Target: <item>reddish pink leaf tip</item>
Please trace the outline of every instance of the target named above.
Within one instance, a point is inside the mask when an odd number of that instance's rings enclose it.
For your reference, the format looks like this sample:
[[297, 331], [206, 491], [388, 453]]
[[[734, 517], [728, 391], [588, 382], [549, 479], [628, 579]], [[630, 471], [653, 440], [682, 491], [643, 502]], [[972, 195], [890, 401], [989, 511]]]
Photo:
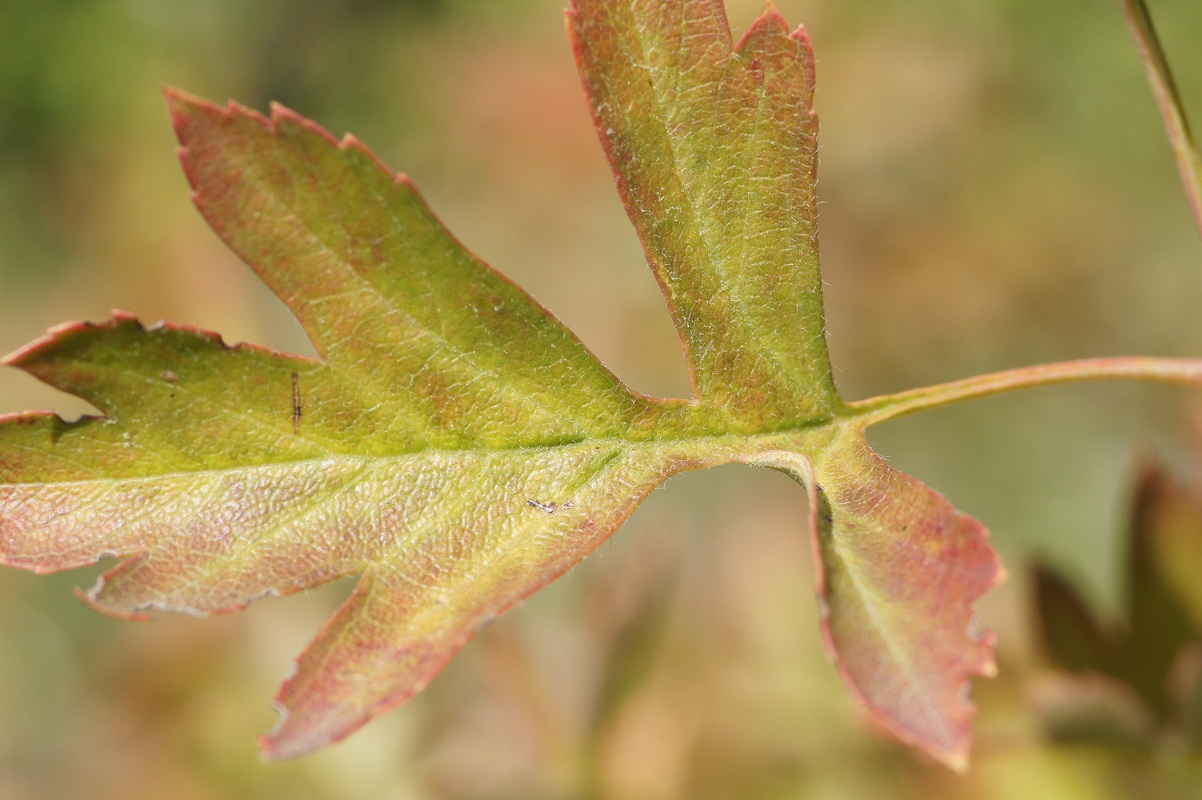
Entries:
[[813, 462], [801, 453], [773, 452], [757, 458], [755, 462], [787, 471], [806, 485], [810, 495], [810, 519], [824, 643], [837, 671], [866, 715], [889, 733], [957, 771], [966, 768], [975, 709], [968, 700], [971, 677], [995, 672], [992, 632], [977, 632], [973, 604], [1005, 577], [997, 553], [989, 546], [987, 529], [920, 482], [887, 466], [867, 445], [858, 429], [848, 427]]

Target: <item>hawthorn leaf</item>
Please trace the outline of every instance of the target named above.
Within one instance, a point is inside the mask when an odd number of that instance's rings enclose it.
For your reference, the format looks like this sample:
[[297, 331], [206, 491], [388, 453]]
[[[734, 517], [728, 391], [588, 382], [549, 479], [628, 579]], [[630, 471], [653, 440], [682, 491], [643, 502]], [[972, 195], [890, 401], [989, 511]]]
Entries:
[[813, 111], [814, 61], [804, 28], [791, 35], [782, 17], [770, 6], [735, 47], [721, 0], [573, 0], [568, 24], [594, 120], [627, 210], [670, 307], [684, 344], [696, 399], [719, 410], [731, 425], [759, 430], [813, 424], [844, 408], [833, 382], [826, 346], [816, 227], [817, 118]]
[[651, 438], [681, 403], [652, 403], [624, 389], [573, 337], [518, 288], [473, 258], [438, 225], [406, 180], [394, 178], [352, 139], [337, 146], [322, 130], [279, 108], [270, 121], [238, 107], [220, 109], [173, 92], [169, 98], [198, 205], [219, 232], [296, 312], [323, 358], [316, 361], [223, 344], [214, 334], [169, 326], [146, 329], [125, 313], [104, 324], [67, 325], [5, 360], [45, 382], [94, 403], [106, 416], [69, 425], [46, 413], [14, 416], [0, 425], [0, 550], [6, 563], [42, 572], [90, 564], [107, 555], [132, 556], [104, 575], [87, 597], [103, 610], [131, 617], [158, 609], [198, 614], [235, 610], [265, 594], [286, 594], [348, 574], [363, 573], [358, 589], [305, 655], [279, 697], [287, 716], [265, 746], [269, 755], [291, 756], [339, 739], [379, 712], [413, 694], [484, 622], [574, 564], [610, 534], [656, 484], [695, 461], [695, 455]]
[[352, 136], [340, 140], [278, 105], [268, 119], [233, 103], [223, 109], [172, 90], [167, 96], [196, 205], [219, 235], [295, 313], [319, 355], [314, 360], [224, 342], [214, 333], [172, 325], [143, 326], [131, 314], [62, 326], [3, 361], [100, 408], [103, 416], [68, 424], [46, 411], [0, 417], [0, 562], [44, 573], [119, 557], [85, 598], [102, 611], [137, 619], [159, 610], [205, 615], [233, 611], [264, 595], [284, 595], [346, 575], [360, 576], [355, 591], [304, 652], [279, 694], [282, 722], [261, 744], [268, 757], [300, 756], [339, 739], [420, 689], [483, 624], [567, 570], [604, 541], [654, 488], [675, 473], [734, 461], [783, 470], [807, 486], [827, 648], [859, 703], [888, 730], [955, 768], [964, 766], [971, 734], [967, 679], [992, 671], [991, 636], [970, 633], [971, 604], [1002, 575], [983, 528], [924, 485], [889, 468], [864, 442], [866, 425], [936, 402], [918, 394], [846, 404], [835, 389], [825, 344], [816, 238], [814, 72], [810, 42], [769, 7], [737, 45], [732, 40], [720, 0], [576, 0], [568, 20], [587, 95], [622, 196], [680, 332], [696, 395], [690, 401], [649, 398], [627, 389], [563, 326], [518, 287], [468, 252], [437, 221], [406, 177], [394, 175]]
[[[567, 21], [591, 110], [620, 193], [681, 333], [698, 406], [716, 408], [731, 429], [765, 430], [814, 427], [849, 414], [834, 385], [826, 347], [816, 225], [817, 118], [812, 107], [815, 74], [813, 53], [804, 27], [792, 32], [771, 4], [737, 44], [733, 42], [721, 0], [573, 0]], [[961, 513], [930, 489], [889, 469], [864, 443], [861, 424], [833, 424], [787, 450], [755, 454], [748, 462], [782, 469], [809, 487], [812, 513], [819, 499], [835, 510], [810, 520], [819, 580], [826, 648], [859, 702], [888, 730], [958, 769], [966, 763], [972, 711], [964, 698], [967, 676], [993, 672], [990, 636], [970, 637], [971, 603], [1003, 577], [983, 526]]]
[[405, 446], [420, 444], [443, 447], [504, 446], [516, 436], [531, 442], [548, 443], [623, 432], [646, 404], [629, 392], [564, 328], [515, 285], [471, 255], [436, 220], [406, 177], [396, 177], [356, 140], [347, 136], [337, 148], [327, 133], [277, 105], [269, 122], [234, 106], [224, 113], [174, 92], [168, 97], [195, 203], [219, 236], [263, 278], [297, 316], [320, 356], [362, 394], [388, 406], [384, 415], [360, 407], [346, 413], [371, 425], [372, 434]]
[[947, 500], [920, 482], [893, 469], [870, 449], [858, 424], [836, 425], [825, 441], [810, 441], [806, 447], [757, 454], [750, 462], [784, 471], [807, 486], [809, 497], [809, 524], [817, 576], [823, 638], [828, 651], [856, 700], [890, 732], [956, 769], [966, 768], [974, 710], [967, 700], [965, 676], [994, 674], [993, 634], [977, 630], [970, 604], [1002, 579], [1001, 567], [982, 523], [956, 510]]

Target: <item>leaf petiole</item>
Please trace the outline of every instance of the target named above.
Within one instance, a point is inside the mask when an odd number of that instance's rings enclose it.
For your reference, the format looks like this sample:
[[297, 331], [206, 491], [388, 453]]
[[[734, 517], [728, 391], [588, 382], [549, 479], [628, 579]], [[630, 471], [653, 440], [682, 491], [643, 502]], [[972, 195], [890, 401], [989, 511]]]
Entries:
[[867, 426], [912, 413], [941, 407], [965, 400], [989, 396], [1024, 388], [1067, 383], [1109, 380], [1131, 380], [1202, 384], [1202, 360], [1146, 357], [1108, 357], [1070, 361], [1026, 367], [981, 375], [947, 383], [867, 399], [850, 403], [851, 415], [860, 419]]

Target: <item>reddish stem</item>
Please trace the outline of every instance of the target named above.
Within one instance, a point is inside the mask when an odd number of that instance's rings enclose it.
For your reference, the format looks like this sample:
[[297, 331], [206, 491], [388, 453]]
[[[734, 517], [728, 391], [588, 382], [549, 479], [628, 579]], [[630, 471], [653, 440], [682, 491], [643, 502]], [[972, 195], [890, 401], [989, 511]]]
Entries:
[[940, 407], [964, 400], [993, 395], [1024, 388], [1065, 383], [1106, 380], [1135, 380], [1202, 384], [1202, 360], [1142, 357], [1110, 357], [1056, 363], [1027, 367], [982, 375], [947, 383], [859, 401], [849, 404], [855, 415], [861, 418], [866, 426], [907, 414]]

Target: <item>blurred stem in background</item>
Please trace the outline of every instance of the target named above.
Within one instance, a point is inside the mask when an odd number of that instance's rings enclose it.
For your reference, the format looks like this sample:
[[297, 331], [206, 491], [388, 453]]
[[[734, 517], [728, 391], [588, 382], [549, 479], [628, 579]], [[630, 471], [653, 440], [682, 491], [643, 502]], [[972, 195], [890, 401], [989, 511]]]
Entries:
[[1155, 98], [1171, 145], [1188, 202], [1200, 235], [1202, 235], [1202, 161], [1193, 140], [1187, 116], [1167, 59], [1155, 30], [1151, 14], [1144, 0], [1120, 0], [1120, 4], [1137, 47], [1146, 75]]

